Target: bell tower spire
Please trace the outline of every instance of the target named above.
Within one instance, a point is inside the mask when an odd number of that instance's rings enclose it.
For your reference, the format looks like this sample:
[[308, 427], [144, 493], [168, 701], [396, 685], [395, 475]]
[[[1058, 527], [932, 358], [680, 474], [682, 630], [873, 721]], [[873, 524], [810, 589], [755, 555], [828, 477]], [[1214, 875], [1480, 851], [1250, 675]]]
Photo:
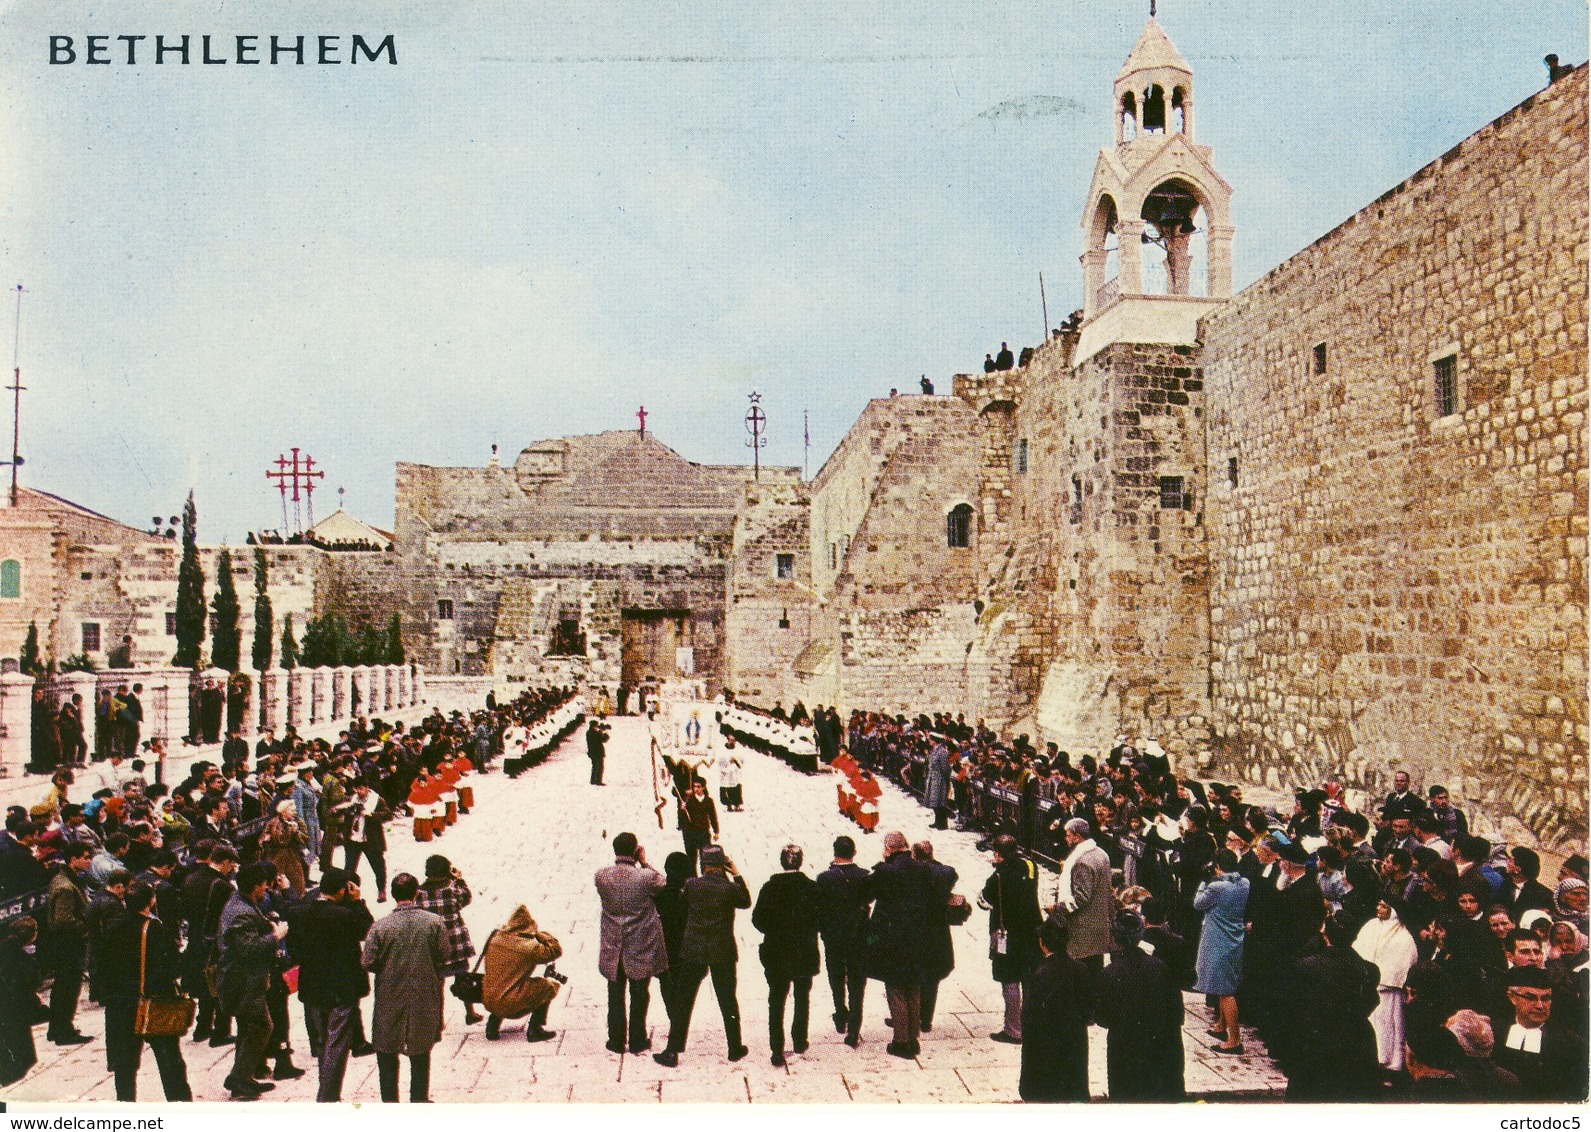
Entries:
[[1115, 79], [1112, 101], [1113, 145], [1100, 151], [1083, 218], [1084, 328], [1079, 347], [1083, 357], [1114, 341], [1192, 343], [1198, 317], [1231, 294], [1230, 187], [1214, 168], [1211, 148], [1196, 143], [1194, 72], [1157, 20], [1152, 3], [1150, 17]]

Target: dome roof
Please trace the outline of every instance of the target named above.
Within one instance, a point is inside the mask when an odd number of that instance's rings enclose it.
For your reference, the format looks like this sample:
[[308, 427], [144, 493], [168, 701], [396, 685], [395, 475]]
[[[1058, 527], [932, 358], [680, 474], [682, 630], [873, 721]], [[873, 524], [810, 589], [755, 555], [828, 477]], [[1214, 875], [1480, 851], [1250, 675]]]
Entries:
[[1172, 69], [1192, 74], [1191, 68], [1171, 41], [1157, 20], [1151, 17], [1117, 76], [1117, 82], [1137, 72], [1161, 69]]

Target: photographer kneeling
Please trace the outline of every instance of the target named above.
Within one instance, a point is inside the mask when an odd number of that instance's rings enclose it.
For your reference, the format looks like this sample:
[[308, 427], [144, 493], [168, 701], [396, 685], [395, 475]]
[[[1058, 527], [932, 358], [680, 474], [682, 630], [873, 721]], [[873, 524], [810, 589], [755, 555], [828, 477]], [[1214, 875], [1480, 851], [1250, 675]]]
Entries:
[[[568, 977], [557, 972], [552, 963], [562, 955], [561, 945], [556, 937], [540, 930], [525, 906], [521, 905], [504, 925], [490, 934], [483, 950], [484, 973], [480, 976], [481, 1001], [488, 1012], [485, 1033], [488, 1040], [498, 1040], [503, 1020], [528, 1016], [526, 1039], [531, 1042], [548, 1041], [557, 1033], [546, 1028], [549, 1006]], [[549, 965], [541, 975], [532, 974], [543, 963]]]

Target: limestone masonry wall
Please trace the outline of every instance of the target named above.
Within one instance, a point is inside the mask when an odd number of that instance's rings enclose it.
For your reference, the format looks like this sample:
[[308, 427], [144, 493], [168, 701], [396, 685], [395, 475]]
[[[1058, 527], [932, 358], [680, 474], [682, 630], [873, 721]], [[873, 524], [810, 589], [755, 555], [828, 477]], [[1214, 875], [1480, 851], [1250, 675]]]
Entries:
[[[1518, 838], [1554, 845], [1583, 831], [1587, 781], [1586, 627], [1587, 161], [1586, 71], [1584, 66], [1477, 133], [1252, 286], [1202, 324], [1209, 404], [1212, 663], [1215, 731], [1222, 761], [1272, 785], [1317, 781], [1323, 772], [1344, 771], [1373, 789], [1401, 765], [1426, 782], [1443, 781]], [[1456, 382], [1452, 406], [1438, 403], [1438, 373], [1450, 357]]]

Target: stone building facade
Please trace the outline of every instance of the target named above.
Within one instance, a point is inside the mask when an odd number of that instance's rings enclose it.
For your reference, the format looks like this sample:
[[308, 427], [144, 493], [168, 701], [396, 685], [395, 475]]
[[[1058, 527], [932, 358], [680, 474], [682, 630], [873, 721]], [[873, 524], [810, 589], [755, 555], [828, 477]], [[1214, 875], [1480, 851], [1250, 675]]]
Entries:
[[[723, 682], [731, 650], [727, 641], [732, 552], [738, 538], [750, 561], [774, 544], [795, 546], [804, 523], [799, 513], [804, 497], [798, 469], [729, 467], [694, 464], [642, 431], [545, 440], [523, 450], [513, 465], [470, 468], [398, 465], [396, 532], [404, 581], [401, 599], [407, 641], [427, 668], [441, 673], [492, 674], [507, 682], [576, 678], [611, 686], [682, 676], [700, 677], [716, 690]], [[742, 571], [736, 585], [747, 626], [755, 604], [766, 614], [778, 600], [777, 588]], [[738, 656], [748, 673], [781, 668], [758, 655], [760, 647], [779, 651], [777, 640], [759, 646], [750, 634]], [[747, 518], [737, 536], [737, 515]]]
[[[157, 667], [169, 664], [175, 649], [176, 573], [181, 554], [181, 542], [139, 530], [47, 492], [21, 488], [17, 508], [0, 508], [0, 570], [15, 577], [15, 589], [0, 588], [0, 661], [12, 667], [20, 654], [30, 623], [38, 628], [41, 658], [58, 662], [80, 654], [100, 670], [119, 660], [129, 667]], [[327, 565], [333, 555], [305, 546], [272, 546], [266, 552], [277, 636], [285, 617], [292, 615], [299, 634], [328, 588]], [[232, 549], [234, 584], [239, 596], [245, 655], [253, 636], [253, 552], [250, 546]], [[207, 603], [214, 595], [220, 547], [200, 547]], [[131, 652], [124, 658], [116, 653], [130, 636]]]

